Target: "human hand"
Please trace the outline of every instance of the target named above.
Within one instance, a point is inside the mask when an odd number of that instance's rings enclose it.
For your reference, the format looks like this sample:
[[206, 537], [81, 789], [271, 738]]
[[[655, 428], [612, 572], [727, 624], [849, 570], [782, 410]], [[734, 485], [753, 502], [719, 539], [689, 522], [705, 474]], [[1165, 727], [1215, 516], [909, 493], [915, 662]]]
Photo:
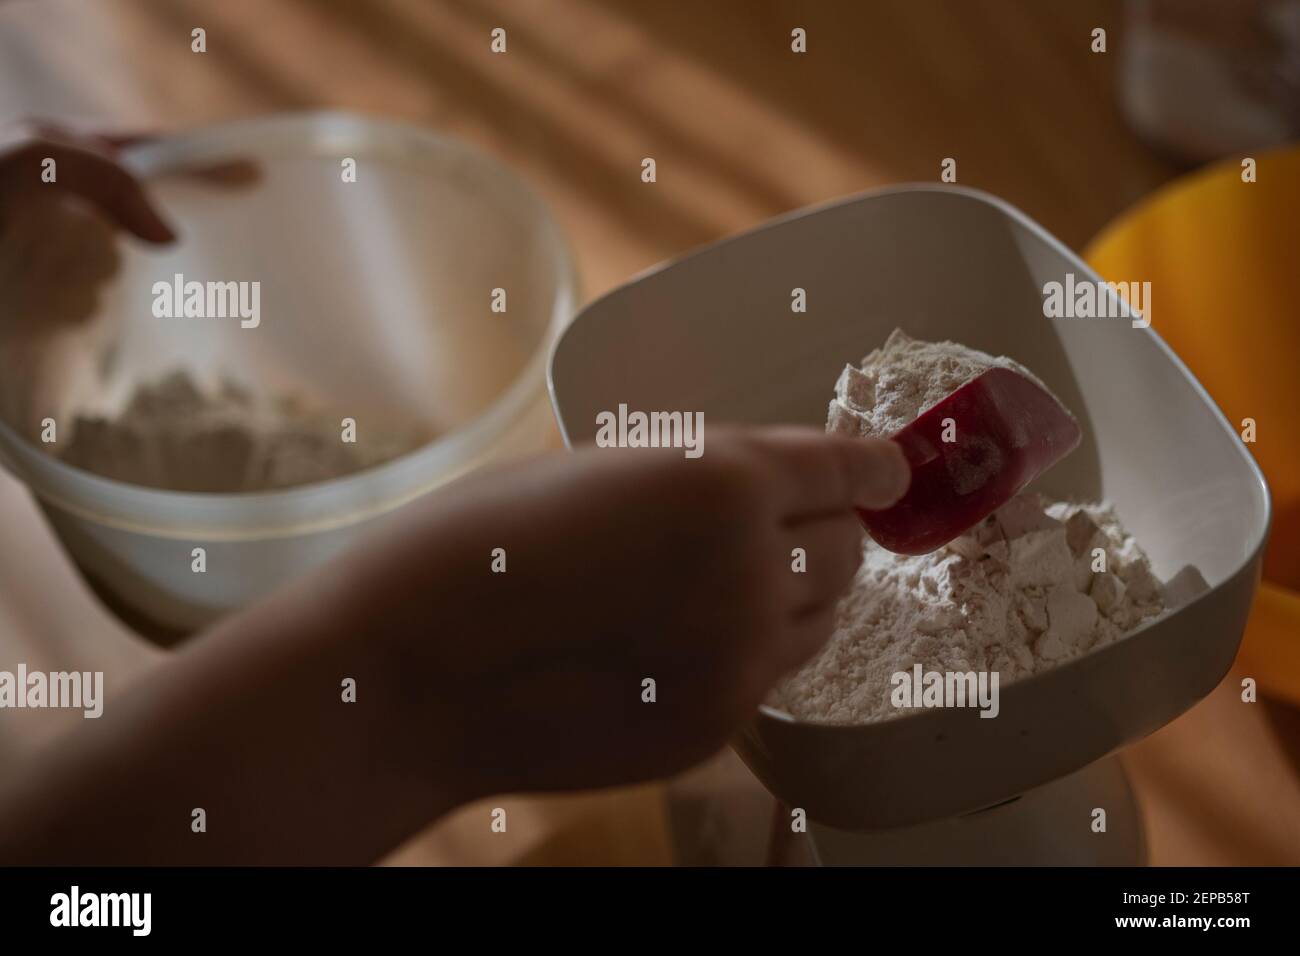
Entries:
[[[669, 450], [586, 450], [468, 477], [406, 509], [387, 531], [203, 634], [108, 708], [97, 724], [30, 759], [0, 790], [0, 824], [0, 858], [11, 863], [370, 863], [442, 814], [484, 795], [624, 784], [674, 773], [720, 749], [780, 676], [813, 654], [830, 633], [834, 603], [858, 565], [862, 533], [852, 506], [885, 507], [902, 495], [910, 475], [894, 444], [797, 429], [711, 430], [706, 454], [690, 461]], [[185, 821], [197, 796], [226, 836], [195, 841]], [[807, 574], [791, 571], [791, 549], [807, 552]], [[505, 549], [506, 572], [492, 572], [494, 548]], [[356, 680], [353, 703], [339, 696], [343, 678]], [[643, 702], [644, 679], [655, 680], [656, 701]]]
[[[120, 163], [120, 149], [142, 139], [138, 136], [108, 136], [77, 132], [62, 126], [34, 121], [25, 121], [0, 128], [0, 224], [6, 221], [26, 204], [71, 195], [81, 198], [114, 225], [150, 243], [167, 243], [177, 238], [149, 198], [141, 184]], [[47, 160], [53, 160], [53, 180], [46, 181]]]
[[[81, 134], [39, 123], [21, 123], [0, 129], [0, 292], [6, 307], [0, 321], [8, 338], [29, 336], [89, 317], [96, 309], [100, 287], [119, 270], [120, 260], [113, 232], [120, 228], [149, 243], [170, 243], [175, 237], [138, 182], [118, 161], [118, 151], [127, 140]], [[48, 168], [54, 181], [45, 181]]]
[[[0, 323], [28, 334], [42, 328], [56, 330], [60, 324], [84, 320], [95, 313], [100, 287], [117, 272], [121, 262], [114, 235], [119, 229], [153, 246], [171, 243], [177, 238], [142, 185], [120, 162], [123, 148], [152, 140], [148, 135], [98, 135], [37, 121], [26, 121], [0, 127], [0, 300], [6, 304]], [[214, 187], [242, 187], [258, 181], [261, 170], [249, 159], [234, 159], [185, 169], [177, 174]]]
[[[352, 612], [378, 656], [393, 663], [392, 692], [406, 701], [411, 745], [466, 799], [493, 793], [605, 786], [661, 777], [684, 769], [719, 749], [754, 712], [776, 680], [814, 654], [831, 634], [835, 604], [860, 564], [863, 533], [853, 507], [884, 508], [903, 494], [910, 476], [902, 455], [892, 442], [830, 436], [810, 429], [713, 431], [706, 454], [694, 461], [668, 450], [585, 450], [490, 474], [477, 473], [417, 506], [380, 541], [352, 553], [333, 573], [357, 598]], [[806, 550], [807, 573], [792, 570], [794, 548]], [[505, 572], [491, 570], [495, 548], [504, 550]], [[644, 701], [646, 679], [654, 680], [655, 702]]]

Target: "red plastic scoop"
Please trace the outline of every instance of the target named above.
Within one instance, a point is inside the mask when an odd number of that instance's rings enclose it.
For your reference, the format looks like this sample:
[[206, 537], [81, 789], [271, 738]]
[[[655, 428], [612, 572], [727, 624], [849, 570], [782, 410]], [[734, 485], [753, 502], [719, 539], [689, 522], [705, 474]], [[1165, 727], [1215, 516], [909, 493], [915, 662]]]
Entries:
[[1078, 446], [1081, 436], [1079, 425], [1052, 395], [1029, 378], [1005, 367], [993, 367], [963, 385], [890, 437], [902, 447], [912, 469], [911, 485], [901, 501], [884, 510], [858, 512], [870, 536], [884, 548], [900, 554], [925, 554], [951, 541], [1010, 500], [1032, 480]]

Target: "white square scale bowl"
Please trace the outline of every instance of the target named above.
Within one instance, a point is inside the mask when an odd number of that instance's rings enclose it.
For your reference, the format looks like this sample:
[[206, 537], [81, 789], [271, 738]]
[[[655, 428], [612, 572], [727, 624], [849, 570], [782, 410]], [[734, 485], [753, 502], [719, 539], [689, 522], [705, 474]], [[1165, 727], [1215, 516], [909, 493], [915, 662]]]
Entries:
[[[980, 720], [977, 709], [928, 709], [882, 723], [854, 726], [813, 724], [765, 706], [734, 744], [751, 769], [777, 797], [821, 823], [847, 830], [874, 830], [920, 823], [990, 806], [1072, 772], [1162, 727], [1207, 694], [1229, 669], [1240, 641], [1258, 576], [1271, 510], [1262, 473], [1208, 395], [1152, 329], [1134, 328], [1128, 319], [1047, 319], [1042, 290], [1048, 281], [1097, 281], [1096, 273], [1038, 225], [996, 197], [965, 188], [917, 185], [885, 189], [792, 214], [655, 268], [585, 308], [558, 341], [549, 367], [552, 398], [565, 440], [574, 445], [594, 439], [597, 412], [618, 408], [703, 411], [706, 422], [823, 424], [835, 381], [845, 362], [857, 362], [898, 326], [919, 339], [950, 339], [1022, 362], [1044, 380], [1081, 421], [1084, 442], [1035, 486], [1049, 496], [1111, 500], [1164, 581], [1189, 563], [1203, 574], [1211, 589], [1116, 643], [1053, 670], [1002, 687], [1000, 717]], [[806, 289], [807, 313], [790, 310], [794, 288]], [[1153, 328], [1159, 328], [1161, 291], [1153, 288]]]

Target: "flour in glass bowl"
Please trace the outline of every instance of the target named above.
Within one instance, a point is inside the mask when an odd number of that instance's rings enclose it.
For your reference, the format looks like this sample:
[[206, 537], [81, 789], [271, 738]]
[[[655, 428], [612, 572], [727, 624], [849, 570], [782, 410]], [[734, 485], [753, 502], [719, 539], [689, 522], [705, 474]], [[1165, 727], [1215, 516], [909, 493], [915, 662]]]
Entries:
[[48, 446], [65, 462], [104, 477], [151, 488], [189, 492], [233, 493], [275, 490], [327, 480], [379, 465], [420, 446], [430, 438], [415, 428], [402, 429], [371, 422], [356, 427], [355, 441], [344, 440], [342, 416], [328, 413], [291, 394], [260, 397], [227, 380], [212, 389], [201, 388], [186, 371], [176, 370], [158, 379], [137, 384], [122, 411], [112, 415], [82, 413], [73, 420], [69, 441]]

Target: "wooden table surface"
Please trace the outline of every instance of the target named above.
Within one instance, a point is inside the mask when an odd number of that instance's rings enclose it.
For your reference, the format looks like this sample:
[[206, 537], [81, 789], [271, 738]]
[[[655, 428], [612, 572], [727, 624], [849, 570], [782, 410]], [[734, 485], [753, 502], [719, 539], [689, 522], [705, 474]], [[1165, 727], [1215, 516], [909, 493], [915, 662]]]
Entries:
[[[324, 108], [376, 113], [416, 121], [468, 140], [505, 160], [549, 202], [575, 248], [586, 295], [595, 296], [650, 265], [800, 206], [886, 183], [938, 179], [942, 159], [956, 158], [959, 181], [1003, 195], [1077, 249], [1112, 216], [1180, 171], [1135, 139], [1116, 112], [1114, 87], [1123, 28], [1119, 2], [1038, 3], [1022, 0], [859, 2], [751, 0], [230, 0], [0, 0], [0, 116], [32, 114], [127, 128], [168, 130], [266, 112]], [[1241, 704], [1232, 675], [1209, 700], [1124, 754], [1147, 818], [1153, 863], [1300, 863], [1300, 718], [1278, 704]], [[402, 848], [393, 862], [670, 862], [659, 786], [611, 793], [503, 801], [467, 808]], [[0, 664], [98, 666], [126, 681], [159, 657], [103, 612], [71, 569], [21, 487], [0, 476]], [[44, 737], [61, 722], [28, 713], [21, 725], [6, 721], [0, 754]], [[486, 811], [498, 803], [511, 808], [509, 837], [488, 835]], [[1091, 54], [1089, 32], [1097, 25], [1109, 30], [1111, 53]], [[639, 181], [641, 159], [656, 159], [658, 182], [648, 189]], [[808, 54], [790, 53], [790, 30], [807, 29]], [[489, 51], [492, 28], [507, 30], [507, 54]], [[207, 53], [190, 52], [192, 28], [207, 30]]]

